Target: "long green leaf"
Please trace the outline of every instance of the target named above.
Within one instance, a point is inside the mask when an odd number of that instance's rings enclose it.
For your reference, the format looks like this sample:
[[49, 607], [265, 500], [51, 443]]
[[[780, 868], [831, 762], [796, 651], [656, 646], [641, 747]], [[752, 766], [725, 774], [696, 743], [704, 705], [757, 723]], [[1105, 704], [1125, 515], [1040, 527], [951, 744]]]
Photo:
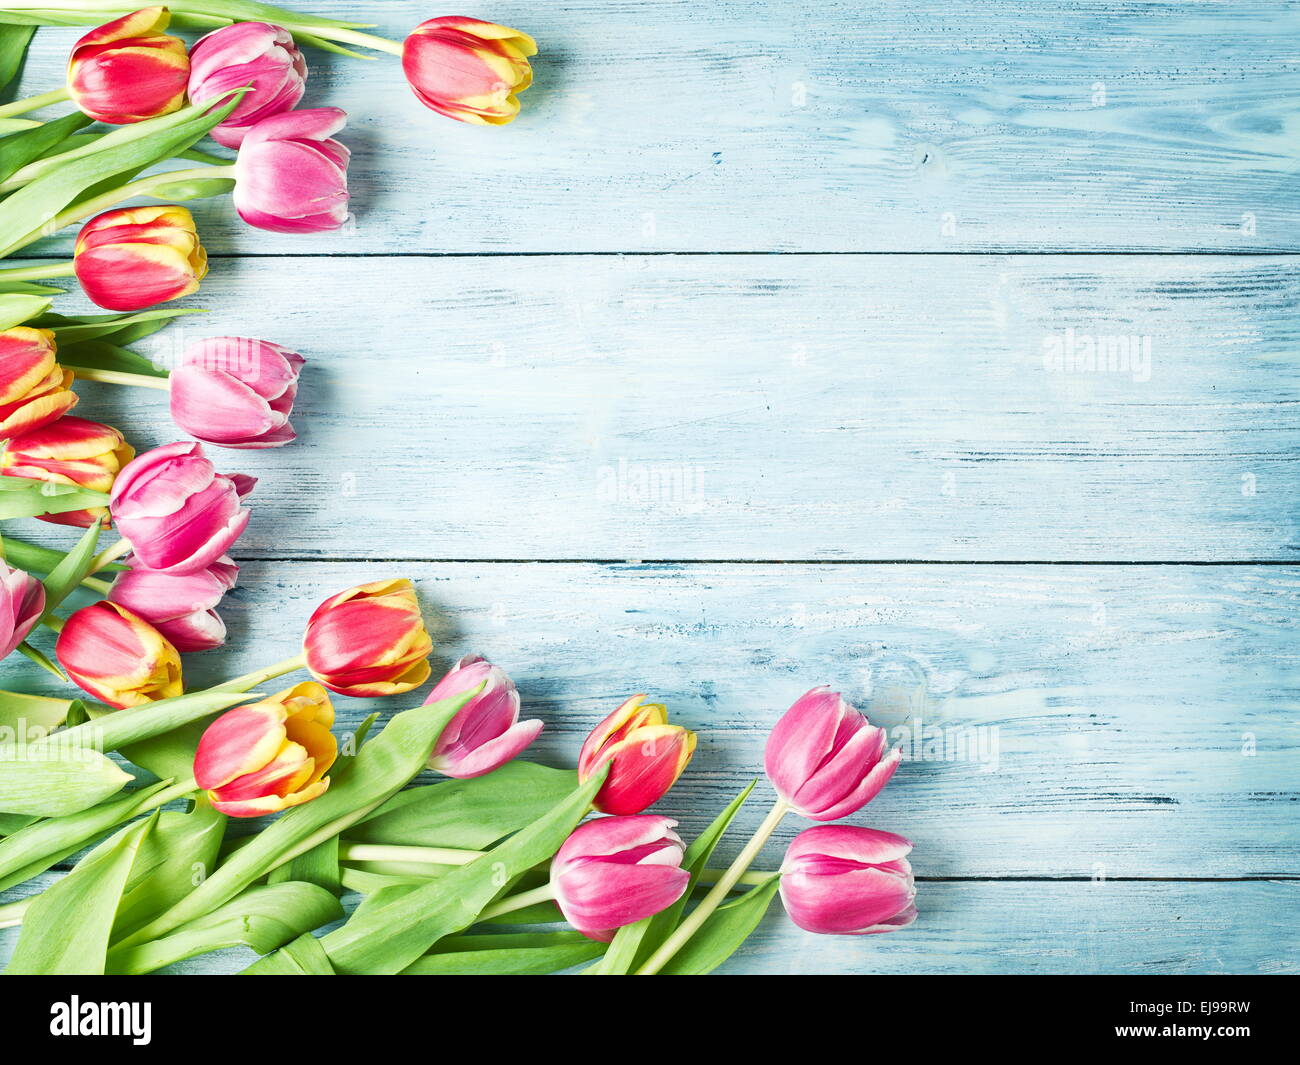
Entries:
[[64, 142], [72, 135], [90, 123], [91, 119], [80, 112], [74, 112], [26, 131], [15, 133], [0, 140], [0, 182], [5, 181], [25, 166], [39, 159]]
[[272, 870], [337, 834], [383, 804], [423, 768], [444, 727], [477, 690], [395, 714], [380, 734], [362, 746], [344, 778], [318, 799], [289, 810], [226, 860], [205, 882], [139, 933], [133, 939], [158, 938], [223, 904]]
[[33, 324], [38, 327], [53, 329], [60, 349], [86, 341], [129, 336], [131, 343], [141, 338], [138, 327], [147, 324], [152, 327], [147, 332], [153, 332], [169, 323], [173, 318], [206, 312], [201, 308], [156, 308], [139, 313], [96, 316], [86, 316], [76, 319], [50, 314], [37, 319]]
[[21, 935], [7, 970], [7, 974], [41, 975], [102, 975], [112, 926], [121, 896], [126, 886], [142, 840], [153, 824], [150, 819], [124, 833], [108, 851], [80, 864], [71, 873], [40, 894], [24, 915]]
[[26, 743], [45, 735], [65, 721], [69, 711], [78, 700], [59, 699], [4, 691], [0, 691], [0, 743]]
[[780, 874], [774, 874], [771, 878], [713, 912], [699, 929], [660, 971], [658, 975], [704, 975], [715, 969], [730, 957], [759, 924], [780, 884]]
[[109, 499], [107, 494], [71, 485], [59, 484], [14, 476], [0, 476], [0, 519], [25, 518], [107, 506]]
[[0, 29], [0, 89], [7, 88], [16, 76], [21, 68], [34, 32], [34, 27], [9, 25], [2, 25]]
[[[65, 552], [51, 548], [35, 545], [11, 536], [4, 536], [0, 541], [3, 547], [3, 557], [11, 565], [32, 573], [51, 573], [65, 556]], [[113, 563], [103, 568], [100, 572], [110, 573], [124, 570], [129, 567], [119, 563]]]
[[95, 750], [57, 746], [38, 749], [29, 744], [15, 745], [0, 746], [0, 812], [30, 816], [55, 817], [76, 813], [94, 806], [119, 792], [133, 778], [111, 760]]
[[28, 322], [43, 314], [51, 305], [51, 298], [38, 296], [11, 293], [0, 295], [0, 332]]
[[[298, 26], [320, 29], [368, 28], [372, 23], [350, 22], [315, 16], [251, 0], [169, 0], [167, 6], [176, 18], [172, 25], [184, 25], [185, 17], [198, 17], [204, 26], [214, 21], [264, 21], [288, 27]], [[34, 0], [34, 2], [0, 4], [0, 12], [4, 12], [7, 21], [54, 25], [98, 24], [135, 10], [130, 0], [123, 3], [108, 3], [91, 0]]]
[[[539, 934], [529, 937], [487, 935], [459, 937], [460, 941], [453, 950], [440, 949], [437, 953], [421, 957], [402, 971], [402, 975], [542, 975], [566, 969], [597, 957], [605, 950], [605, 944], [587, 939], [576, 933], [555, 932]], [[525, 945], [516, 942], [523, 938], [535, 941]]]
[[112, 751], [143, 740], [170, 732], [179, 727], [209, 716], [239, 703], [256, 701], [261, 696], [256, 693], [242, 693], [223, 691], [202, 691], [106, 713], [82, 724], [55, 734], [41, 743], [88, 747], [103, 751]]
[[60, 345], [60, 359], [67, 366], [83, 367], [144, 375], [166, 379], [169, 375], [168, 371], [158, 366], [145, 357], [120, 345], [99, 339]]
[[87, 528], [75, 547], [67, 553], [42, 582], [45, 590], [45, 618], [52, 616], [54, 609], [84, 580], [91, 570], [102, 525], [96, 522]]

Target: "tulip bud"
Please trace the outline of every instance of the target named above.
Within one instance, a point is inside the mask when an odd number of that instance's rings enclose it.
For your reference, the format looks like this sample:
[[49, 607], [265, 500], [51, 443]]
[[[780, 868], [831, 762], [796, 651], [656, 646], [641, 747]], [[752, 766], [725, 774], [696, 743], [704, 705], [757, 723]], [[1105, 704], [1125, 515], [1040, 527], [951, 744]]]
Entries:
[[418, 98], [430, 109], [462, 122], [484, 125], [503, 125], [513, 120], [521, 108], [517, 95], [532, 84], [532, 71], [527, 57], [537, 54], [537, 45], [530, 36], [512, 29], [471, 18], [452, 16], [431, 19], [418, 26], [404, 41], [402, 59], [404, 74]]
[[602, 765], [610, 763], [608, 777], [593, 801], [594, 809], [611, 814], [637, 814], [664, 796], [677, 780], [693, 755], [697, 742], [695, 733], [680, 726], [668, 725], [666, 708], [660, 704], [642, 704], [646, 695], [637, 695], [628, 699], [589, 734], [580, 753], [578, 771], [580, 781], [589, 780]]
[[176, 649], [154, 628], [127, 608], [106, 600], [77, 610], [67, 620], [56, 642], [56, 656], [69, 677], [80, 687], [98, 699], [120, 709], [178, 696], [183, 693], [180, 658]]
[[192, 344], [170, 375], [170, 399], [172, 419], [185, 431], [205, 442], [232, 448], [265, 448], [282, 446], [296, 438], [289, 419], [297, 392], [298, 378], [305, 360], [298, 354], [271, 342], [239, 337], [215, 337]]
[[609, 942], [618, 928], [654, 915], [679, 901], [690, 881], [689, 873], [680, 868], [684, 855], [683, 840], [672, 830], [678, 822], [658, 815], [601, 817], [578, 826], [559, 849], [551, 864], [550, 879], [557, 903], [569, 924], [589, 938]]
[[232, 817], [252, 817], [273, 813], [312, 800], [327, 791], [329, 780], [323, 778], [337, 757], [337, 741], [330, 730], [335, 716], [328, 693], [317, 683], [302, 682], [265, 700], [222, 713], [204, 732], [197, 747], [194, 763], [195, 782], [207, 792], [214, 809]]
[[426, 705], [463, 694], [483, 685], [483, 690], [469, 700], [443, 730], [429, 760], [429, 768], [451, 777], [464, 779], [482, 776], [509, 762], [531, 744], [543, 728], [542, 720], [519, 722], [520, 700], [514, 684], [502, 670], [476, 655], [467, 655], [458, 662], [436, 686], [425, 701]]
[[304, 95], [307, 65], [290, 32], [278, 26], [255, 21], [230, 24], [203, 37], [191, 48], [188, 90], [191, 101], [196, 104], [223, 97], [232, 91], [251, 86], [230, 114], [208, 134], [221, 145], [237, 149], [250, 128], [262, 119], [293, 109]]
[[380, 696], [403, 693], [421, 685], [432, 673], [427, 660], [432, 651], [432, 641], [426, 629], [411, 581], [396, 579], [364, 584], [329, 598], [312, 613], [303, 639], [307, 668], [316, 679], [334, 692], [355, 697]]
[[765, 748], [765, 770], [782, 799], [800, 814], [815, 821], [832, 821], [852, 814], [871, 800], [892, 776], [902, 758], [897, 747], [885, 754], [886, 730], [871, 726], [866, 717], [825, 686], [811, 690], [794, 703], [772, 730]]
[[215, 610], [225, 593], [235, 585], [239, 568], [225, 556], [204, 569], [189, 575], [174, 575], [137, 567], [119, 574], [107, 596], [110, 601], [124, 606], [151, 624], [182, 653], [196, 652], [221, 646], [225, 642], [226, 630], [224, 623]]
[[77, 403], [78, 397], [69, 390], [74, 375], [57, 364], [55, 337], [52, 331], [19, 326], [0, 332], [0, 441], [44, 427], [59, 419]]
[[[10, 441], [0, 462], [0, 475], [28, 478], [59, 484], [75, 485], [92, 490], [107, 493], [113, 488], [117, 473], [134, 457], [134, 449], [126, 443], [121, 433], [112, 427], [68, 415], [51, 424]], [[51, 523], [87, 527], [97, 521], [109, 523], [108, 508], [97, 507], [83, 510], [45, 515], [40, 519]]]
[[275, 232], [300, 233], [332, 230], [342, 227], [348, 216], [347, 170], [350, 154], [347, 148], [331, 136], [345, 126], [347, 114], [338, 108], [319, 108], [276, 114], [259, 122], [245, 134], [235, 165], [234, 203], [241, 218], [250, 225]]
[[123, 468], [112, 488], [110, 507], [121, 534], [131, 543], [134, 556], [144, 568], [180, 575], [198, 573], [221, 559], [246, 527], [251, 511], [240, 505], [256, 481], [241, 474], [218, 475], [198, 443], [178, 442], [147, 451]]
[[25, 640], [44, 612], [45, 604], [45, 593], [43, 584], [33, 576], [21, 570], [15, 569], [0, 561], [0, 658], [7, 657]]
[[801, 832], [789, 846], [781, 870], [780, 892], [786, 910], [797, 926], [814, 933], [860, 935], [887, 932], [906, 926], [916, 919], [914, 878], [906, 855], [913, 849], [909, 840], [895, 834], [849, 825], [819, 825]]
[[110, 210], [89, 220], [81, 229], [75, 245], [74, 269], [86, 296], [101, 307], [117, 311], [136, 311], [195, 293], [208, 270], [207, 257], [199, 239], [191, 213], [185, 207], [157, 205]]
[[104, 24], [82, 37], [72, 49], [67, 70], [67, 87], [72, 100], [81, 111], [92, 118], [111, 124], [128, 124], [174, 112], [183, 106], [190, 65], [183, 40], [163, 34], [171, 18], [165, 6], [148, 7]]

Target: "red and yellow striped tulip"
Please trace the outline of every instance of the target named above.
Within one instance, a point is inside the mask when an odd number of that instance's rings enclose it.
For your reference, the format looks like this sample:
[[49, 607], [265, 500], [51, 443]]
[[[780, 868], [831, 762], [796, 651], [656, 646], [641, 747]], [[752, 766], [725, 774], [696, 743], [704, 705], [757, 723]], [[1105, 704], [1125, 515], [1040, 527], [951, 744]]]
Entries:
[[71, 51], [67, 71], [67, 87], [72, 100], [84, 114], [108, 124], [128, 124], [174, 112], [184, 104], [190, 65], [184, 41], [164, 33], [171, 16], [164, 6], [148, 7], [101, 25], [81, 38]]
[[[0, 475], [20, 477], [82, 487], [106, 493], [111, 490], [119, 470], [134, 457], [134, 450], [117, 430], [109, 426], [68, 415], [51, 424], [11, 440], [0, 460]], [[96, 521], [109, 522], [108, 508], [98, 508], [46, 515], [40, 519], [52, 523], [86, 528]]]
[[592, 803], [596, 810], [610, 814], [627, 815], [639, 813], [664, 796], [677, 780], [693, 755], [697, 742], [695, 733], [680, 726], [668, 724], [666, 708], [660, 704], [644, 704], [644, 694], [629, 698], [590, 733], [580, 753], [578, 771], [580, 782], [591, 778], [601, 766], [610, 763], [609, 775]]
[[335, 716], [327, 691], [315, 682], [303, 682], [267, 699], [223, 713], [204, 732], [197, 747], [193, 771], [197, 785], [206, 790], [214, 808], [228, 816], [251, 817], [273, 813], [312, 800], [327, 791], [329, 780], [323, 777], [337, 758], [337, 741], [330, 730]]
[[52, 331], [19, 326], [0, 332], [0, 441], [46, 426], [59, 419], [77, 403], [78, 397], [69, 390], [74, 375], [57, 364], [55, 337]]
[[531, 86], [532, 72], [527, 58], [538, 53], [534, 39], [519, 31], [468, 17], [452, 16], [431, 19], [418, 26], [404, 41], [402, 59], [404, 74], [418, 98], [429, 108], [448, 117], [471, 124], [502, 125], [511, 122], [521, 110], [517, 94]]
[[411, 581], [404, 578], [368, 583], [333, 596], [318, 607], [309, 620], [304, 638], [306, 666], [315, 678], [332, 691], [349, 696], [383, 696], [411, 691], [430, 677], [431, 669], [427, 660], [432, 651], [432, 641], [426, 629]]
[[175, 647], [154, 628], [126, 607], [105, 600], [80, 609], [68, 618], [56, 642], [56, 656], [69, 677], [79, 686], [96, 698], [119, 709], [179, 696], [183, 693], [180, 656]]
[[200, 241], [192, 215], [186, 208], [174, 205], [152, 205], [111, 210], [89, 220], [80, 230], [75, 247], [74, 269], [85, 294], [99, 306], [116, 311], [135, 311], [193, 294], [208, 271], [207, 255]]

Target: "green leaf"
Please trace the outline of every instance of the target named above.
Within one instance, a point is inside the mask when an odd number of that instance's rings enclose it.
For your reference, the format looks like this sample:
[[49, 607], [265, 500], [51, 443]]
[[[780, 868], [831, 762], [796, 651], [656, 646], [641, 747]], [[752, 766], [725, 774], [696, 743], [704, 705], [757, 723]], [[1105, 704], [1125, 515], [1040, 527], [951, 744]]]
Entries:
[[43, 581], [46, 607], [44, 617], [51, 617], [55, 608], [89, 575], [94, 558], [102, 525], [96, 522], [87, 528], [75, 547], [67, 553]]
[[25, 131], [14, 133], [0, 140], [0, 182], [5, 181], [25, 166], [41, 158], [91, 122], [90, 118], [78, 111]]
[[0, 28], [0, 89], [6, 88], [17, 75], [22, 66], [35, 28], [27, 26], [3, 25]]
[[0, 295], [0, 332], [22, 324], [46, 312], [52, 303], [51, 298], [11, 293]]
[[[33, 323], [35, 327], [53, 329], [60, 349], [90, 340], [129, 337], [128, 343], [156, 331], [178, 317], [206, 312], [200, 308], [158, 308], [138, 313], [85, 316], [74, 318], [53, 314], [44, 315]], [[148, 324], [148, 333], [141, 334], [138, 327]]]
[[349, 841], [376, 844], [422, 846], [483, 850], [544, 815], [573, 790], [577, 783], [577, 773], [515, 760], [482, 777], [466, 780], [450, 780], [402, 791], [347, 833]]
[[60, 359], [65, 365], [129, 373], [166, 379], [169, 375], [167, 370], [158, 366], [147, 358], [125, 347], [102, 340], [89, 340], [60, 346]]
[[281, 975], [334, 975], [334, 971], [325, 952], [318, 939], [309, 933], [305, 933], [283, 947], [275, 955], [279, 963]]
[[362, 746], [345, 777], [316, 800], [289, 810], [233, 854], [206, 881], [137, 935], [140, 939], [157, 938], [223, 904], [275, 868], [331, 838], [384, 803], [422, 769], [444, 727], [479, 689], [396, 714], [379, 735]]
[[[11, 565], [32, 573], [51, 573], [64, 557], [65, 552], [50, 548], [31, 544], [11, 536], [4, 536], [0, 541], [3, 548], [3, 557]], [[113, 563], [103, 568], [102, 573], [122, 571], [129, 568], [122, 563]]]
[[58, 817], [90, 808], [120, 791], [133, 778], [110, 759], [96, 751], [89, 749], [10, 744], [0, 747], [0, 812], [43, 817]]
[[109, 499], [107, 494], [79, 487], [14, 476], [0, 476], [0, 519], [25, 518], [107, 506]]
[[231, 901], [160, 939], [109, 951], [107, 971], [114, 974], [135, 975], [148, 973], [195, 955], [235, 946], [246, 946], [262, 954], [275, 950], [313, 929], [342, 917], [342, 906], [330, 892], [314, 884], [299, 882], [287, 882], [252, 888]]
[[197, 692], [120, 710], [105, 709], [86, 723], [57, 733], [41, 743], [88, 747], [103, 751], [112, 751], [148, 738], [161, 735], [240, 703], [257, 701], [259, 694], [211, 690]]
[[235, 185], [234, 179], [226, 178], [209, 178], [205, 179], [181, 180], [156, 186], [150, 192], [151, 197], [169, 201], [183, 201], [224, 195], [232, 191]]
[[0, 814], [0, 837], [11, 835], [34, 822], [36, 818], [5, 814]]
[[343, 893], [339, 862], [339, 837], [335, 835], [272, 871], [269, 877], [270, 884], [297, 881], [311, 883], [326, 889], [336, 896]]
[[25, 743], [44, 736], [64, 722], [71, 707], [78, 701], [0, 691], [0, 743]]
[[67, 682], [67, 678], [53, 661], [44, 653], [25, 640], [16, 648], [19, 653], [50, 673], [62, 682]]
[[442, 938], [473, 925], [480, 912], [523, 872], [551, 857], [586, 813], [606, 774], [602, 772], [580, 786], [550, 812], [477, 859], [415, 889], [392, 902], [349, 920], [340, 928], [325, 935], [321, 941], [336, 971], [342, 974], [363, 973], [396, 974], [412, 964]]
[[715, 969], [730, 957], [759, 924], [780, 884], [780, 874], [773, 874], [771, 878], [713, 912], [679, 951], [659, 970], [659, 975], [704, 975]]
[[153, 822], [147, 820], [121, 836], [109, 850], [84, 862], [37, 897], [24, 915], [21, 934], [6, 973], [29, 975], [94, 975], [103, 974], [112, 922], [142, 841]]
[[73, 814], [41, 820], [0, 840], [0, 892], [21, 883], [42, 872], [100, 838], [112, 829], [145, 811], [156, 798], [170, 787], [172, 781], [164, 781], [117, 797], [99, 805]]
[[[578, 933], [555, 932], [529, 935], [481, 935], [450, 938], [441, 942], [437, 953], [424, 956], [402, 971], [402, 975], [542, 975], [566, 969], [597, 957], [605, 950], [605, 944], [587, 939]], [[448, 947], [453, 938], [457, 941], [454, 946]]]
[[14, 294], [44, 296], [56, 297], [64, 294], [66, 290], [52, 285], [18, 281], [7, 281], [0, 278], [0, 294]]

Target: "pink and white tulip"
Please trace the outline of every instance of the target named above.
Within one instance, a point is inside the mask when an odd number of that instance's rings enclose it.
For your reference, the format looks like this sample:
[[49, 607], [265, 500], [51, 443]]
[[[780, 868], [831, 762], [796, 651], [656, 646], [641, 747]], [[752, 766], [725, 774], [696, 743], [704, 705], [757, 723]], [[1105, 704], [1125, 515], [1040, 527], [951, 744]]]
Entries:
[[115, 478], [109, 508], [121, 534], [130, 542], [136, 561], [145, 568], [172, 574], [186, 575], [201, 572], [222, 558], [246, 527], [251, 513], [242, 503], [256, 481], [241, 474], [228, 475], [218, 474], [198, 443], [178, 442], [150, 450], [127, 464]]
[[426, 700], [426, 704], [457, 696], [483, 685], [483, 690], [471, 698], [443, 730], [429, 761], [429, 768], [453, 778], [466, 779], [484, 775], [512, 760], [531, 744], [544, 727], [541, 720], [519, 721], [520, 699], [514, 684], [502, 670], [476, 655], [467, 655], [459, 661], [435, 687]]
[[240, 337], [214, 337], [191, 344], [170, 376], [170, 407], [173, 420], [181, 428], [202, 441], [224, 447], [244, 449], [279, 447], [293, 440], [296, 435], [289, 421], [298, 388], [298, 378], [305, 361], [300, 355], [272, 342]]
[[864, 715], [827, 687], [813, 689], [796, 701], [771, 731], [765, 750], [765, 770], [781, 798], [800, 814], [814, 821], [832, 821], [852, 814], [873, 799], [897, 769], [902, 753], [896, 748], [886, 753], [886, 730], [872, 726]]
[[685, 852], [681, 838], [673, 831], [677, 821], [654, 815], [601, 817], [578, 826], [552, 860], [550, 877], [556, 900], [568, 923], [590, 938], [610, 942], [616, 929], [657, 914], [679, 900], [688, 887], [690, 875], [680, 867]]
[[293, 109], [303, 97], [308, 66], [288, 30], [268, 23], [253, 21], [230, 24], [204, 36], [190, 49], [189, 97], [196, 104], [219, 98], [234, 90], [250, 87], [232, 113], [208, 134], [221, 145], [238, 149], [249, 130], [261, 120]]
[[124, 606], [151, 624], [181, 653], [190, 653], [211, 649], [225, 644], [226, 626], [215, 609], [227, 591], [235, 586], [239, 569], [229, 558], [223, 556], [205, 569], [189, 575], [174, 575], [137, 567], [122, 573], [116, 578], [108, 596], [109, 600]]
[[234, 204], [243, 221], [258, 228], [282, 233], [304, 233], [339, 229], [348, 217], [347, 169], [350, 156], [348, 149], [332, 137], [346, 125], [346, 113], [334, 107], [285, 112], [262, 120], [245, 134], [235, 165]]
[[29, 574], [0, 562], [0, 658], [7, 657], [25, 640], [44, 612], [45, 604], [45, 591], [41, 582]]
[[913, 847], [907, 839], [891, 833], [848, 825], [820, 825], [803, 831], [789, 846], [781, 870], [780, 892], [787, 912], [798, 926], [813, 933], [862, 935], [886, 932], [907, 926], [916, 919], [914, 878], [906, 856]]

